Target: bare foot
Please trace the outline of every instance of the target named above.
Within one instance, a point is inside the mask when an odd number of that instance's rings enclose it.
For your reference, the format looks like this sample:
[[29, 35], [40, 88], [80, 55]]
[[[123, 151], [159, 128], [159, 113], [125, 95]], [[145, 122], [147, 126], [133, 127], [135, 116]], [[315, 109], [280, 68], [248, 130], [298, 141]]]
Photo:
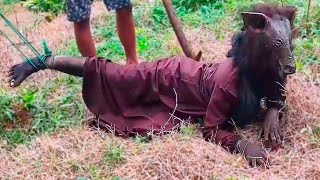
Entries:
[[128, 59], [125, 64], [128, 65], [130, 65], [135, 64], [135, 65], [140, 63], [143, 62], [141, 59], [137, 60]]
[[9, 81], [11, 87], [17, 87], [28, 77], [35, 72], [39, 71], [36, 69], [30, 64], [26, 61], [25, 62], [18, 64], [15, 65], [11, 67], [8, 73]]
[[125, 65], [133, 65], [138, 64], [137, 60], [136, 62], [132, 61], [126, 61]]

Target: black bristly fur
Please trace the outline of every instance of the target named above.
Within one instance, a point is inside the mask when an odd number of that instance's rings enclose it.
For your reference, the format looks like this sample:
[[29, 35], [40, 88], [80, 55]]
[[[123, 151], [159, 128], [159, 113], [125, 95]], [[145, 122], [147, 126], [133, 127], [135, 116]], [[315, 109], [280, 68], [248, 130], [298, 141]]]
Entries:
[[[249, 38], [247, 37], [245, 32], [248, 27], [244, 27], [241, 31], [232, 38], [232, 49], [228, 51], [227, 57], [232, 57], [239, 70], [239, 79], [240, 83], [239, 92], [240, 102], [238, 106], [231, 117], [236, 126], [242, 128], [256, 121], [261, 109], [260, 104], [262, 98], [266, 97], [270, 100], [285, 100], [285, 96], [283, 94], [283, 88], [286, 82], [286, 76], [282, 74], [275, 68], [271, 64], [277, 60], [271, 56], [274, 47], [265, 48], [264, 39], [258, 36], [255, 40], [257, 46], [253, 47], [251, 46], [252, 42], [249, 42]], [[276, 7], [264, 6], [260, 6], [259, 10], [254, 10], [251, 12], [258, 12], [263, 13], [270, 17], [278, 13]], [[250, 67], [251, 63], [250, 62], [256, 61], [259, 59], [261, 63], [260, 67]]]

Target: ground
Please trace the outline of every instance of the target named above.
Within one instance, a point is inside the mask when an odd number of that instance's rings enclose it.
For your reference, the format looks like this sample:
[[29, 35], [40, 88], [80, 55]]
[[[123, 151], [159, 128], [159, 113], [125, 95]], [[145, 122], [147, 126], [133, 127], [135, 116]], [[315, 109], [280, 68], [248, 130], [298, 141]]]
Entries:
[[[268, 170], [257, 168], [250, 168], [241, 156], [230, 154], [219, 146], [202, 140], [200, 133], [195, 125], [185, 125], [180, 132], [172, 132], [169, 136], [155, 137], [151, 142], [141, 137], [136, 138], [122, 139], [95, 129], [89, 129], [85, 122], [90, 116], [81, 99], [81, 80], [53, 72], [45, 71], [32, 76], [17, 89], [11, 89], [6, 82], [5, 73], [10, 66], [22, 60], [21, 56], [0, 36], [0, 147], [0, 179], [7, 179], [231, 179], [320, 179], [320, 90], [319, 85], [320, 81], [319, 60], [320, 54], [319, 39], [313, 38], [312, 44], [308, 44], [310, 39], [297, 38], [296, 42], [298, 46], [296, 52], [297, 61], [303, 66], [297, 73], [290, 78], [287, 86], [288, 102], [289, 111], [286, 117], [284, 148], [272, 153], [272, 167]], [[228, 24], [235, 16], [225, 16], [217, 4], [214, 8], [205, 6], [199, 11], [188, 14], [179, 11], [179, 15], [183, 21], [186, 34], [195, 49], [201, 49], [204, 53], [203, 61], [219, 61], [224, 59], [227, 51], [230, 47], [230, 38], [233, 33], [234, 28]], [[134, 1], [134, 10], [137, 27], [138, 50], [142, 60], [149, 61], [166, 56], [181, 55], [182, 51], [163, 13], [163, 8], [158, 1]], [[36, 15], [16, 5], [7, 15], [27, 36], [36, 47], [41, 48], [41, 40], [46, 39], [50, 48], [57, 54], [78, 55], [73, 35], [72, 24], [66, 21], [65, 15], [61, 15], [53, 19], [49, 24], [41, 14]], [[94, 2], [93, 29], [99, 55], [109, 57], [117, 63], [123, 63], [124, 55], [115, 32], [114, 19], [114, 14], [106, 11], [102, 2]], [[257, 126], [254, 125], [238, 132], [244, 137], [257, 142]], [[240, 8], [236, 3], [233, 8], [233, 12], [238, 13], [235, 9]], [[311, 63], [306, 65], [306, 59], [310, 59]], [[7, 29], [0, 23], [0, 29]], [[161, 28], [161, 33], [156, 31]], [[305, 48], [312, 45], [311, 49]]]

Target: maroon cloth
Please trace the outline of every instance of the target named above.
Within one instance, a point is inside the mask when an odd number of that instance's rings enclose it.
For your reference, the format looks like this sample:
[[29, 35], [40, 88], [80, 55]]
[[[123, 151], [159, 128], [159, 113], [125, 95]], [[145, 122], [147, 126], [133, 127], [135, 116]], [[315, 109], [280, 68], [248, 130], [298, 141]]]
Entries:
[[108, 60], [95, 58], [88, 58], [84, 66], [83, 95], [84, 101], [89, 110], [98, 117], [97, 124], [100, 128], [105, 128], [113, 130], [119, 135], [128, 136], [135, 134], [159, 133], [166, 132], [179, 127], [181, 120], [172, 117], [172, 113], [179, 118], [196, 123], [198, 118], [204, 118], [204, 122], [202, 130], [204, 138], [209, 141], [213, 141], [232, 151], [234, 150], [236, 141], [240, 139], [239, 135], [228, 131], [225, 128], [234, 109], [239, 102], [238, 95], [238, 71], [232, 59], [227, 59], [221, 63], [211, 64], [204, 64], [185, 57], [177, 57], [173, 58], [163, 59], [153, 62], [146, 62], [135, 65], [124, 66], [112, 63]]

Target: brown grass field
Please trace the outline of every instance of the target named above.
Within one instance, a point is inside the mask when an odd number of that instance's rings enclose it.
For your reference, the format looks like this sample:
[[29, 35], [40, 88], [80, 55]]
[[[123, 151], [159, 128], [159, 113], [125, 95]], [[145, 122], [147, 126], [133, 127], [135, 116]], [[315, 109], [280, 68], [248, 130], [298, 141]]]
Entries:
[[[209, 143], [203, 140], [199, 131], [195, 135], [187, 136], [177, 132], [161, 137], [155, 137], [150, 143], [138, 143], [130, 139], [123, 139], [95, 130], [90, 129], [85, 125], [75, 129], [63, 129], [53, 135], [43, 135], [35, 139], [28, 145], [21, 145], [11, 150], [0, 148], [0, 179], [76, 179], [80, 177], [87, 177], [91, 179], [110, 179], [117, 177], [124, 179], [245, 179], [295, 179], [320, 180], [320, 152], [319, 135], [313, 132], [320, 124], [320, 78], [319, 71], [309, 75], [297, 73], [289, 79], [287, 89], [289, 110], [286, 118], [284, 147], [276, 152], [271, 152], [272, 160], [272, 165], [270, 169], [266, 170], [259, 168], [249, 168], [242, 156], [230, 154], [217, 145]], [[54, 49], [63, 48], [68, 41], [73, 38], [72, 24], [68, 23], [64, 15], [56, 18], [51, 23], [40, 21], [38, 16], [18, 8], [18, 13], [10, 13], [9, 18], [14, 20], [16, 15], [19, 20], [19, 27], [37, 26], [36, 30], [28, 32], [28, 38], [32, 40], [47, 39], [50, 47]], [[195, 30], [187, 30], [187, 36], [194, 42], [194, 46], [203, 50], [206, 59], [223, 59], [229, 47], [229, 41], [227, 37], [224, 43], [208, 39], [208, 34], [199, 32]], [[5, 76], [8, 69], [13, 64], [21, 61], [21, 57], [10, 48], [4, 38], [0, 37], [0, 85], [12, 93], [16, 91], [8, 87]], [[116, 165], [106, 165], [103, 160], [107, 148], [111, 146], [121, 147], [123, 155]], [[59, 75], [53, 72], [41, 72], [26, 81], [20, 88], [36, 82], [43, 83]], [[253, 141], [257, 141], [257, 125], [239, 131], [243, 136]], [[102, 2], [95, 3], [94, 22], [99, 22], [99, 18], [107, 13]], [[178, 44], [176, 40], [172, 40], [174, 44]]]

